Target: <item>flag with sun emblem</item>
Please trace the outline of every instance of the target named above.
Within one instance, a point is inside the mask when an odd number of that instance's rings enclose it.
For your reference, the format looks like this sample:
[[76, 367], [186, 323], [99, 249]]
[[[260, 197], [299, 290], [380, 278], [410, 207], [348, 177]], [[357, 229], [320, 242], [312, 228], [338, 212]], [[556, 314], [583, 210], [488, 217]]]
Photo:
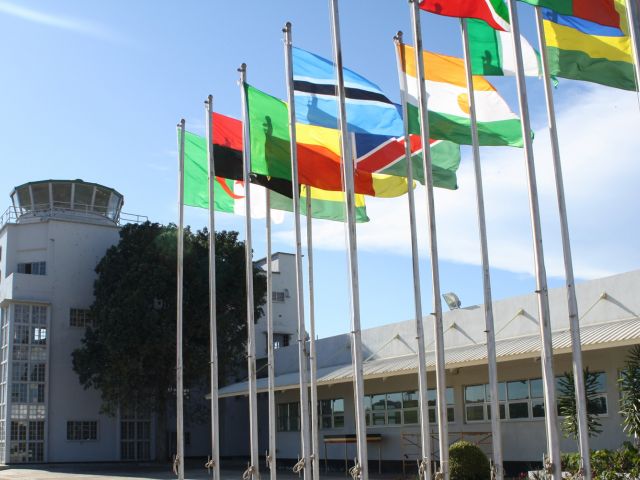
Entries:
[[[450, 140], [456, 144], [472, 145], [470, 125], [470, 114], [464, 61], [458, 58], [424, 51], [424, 59], [428, 100], [430, 135], [431, 139]], [[474, 76], [475, 101], [478, 132], [480, 145], [489, 146], [523, 146], [520, 120], [510, 109], [506, 102], [486, 79], [480, 76]], [[418, 88], [414, 49], [409, 45], [398, 45], [400, 83], [403, 87], [408, 108], [409, 129], [411, 133], [420, 133], [420, 128], [417, 92]]]

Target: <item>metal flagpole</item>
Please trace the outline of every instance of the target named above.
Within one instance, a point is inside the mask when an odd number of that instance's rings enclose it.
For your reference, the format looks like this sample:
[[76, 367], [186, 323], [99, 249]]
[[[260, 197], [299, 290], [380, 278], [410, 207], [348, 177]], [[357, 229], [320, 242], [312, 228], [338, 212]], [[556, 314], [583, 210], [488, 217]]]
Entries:
[[448, 464], [449, 458], [448, 425], [446, 395], [445, 362], [444, 340], [438, 257], [432, 167], [432, 163], [429, 139], [429, 126], [428, 121], [427, 98], [420, 19], [420, 14], [418, 0], [409, 0], [412, 5], [411, 16], [415, 46], [416, 63], [418, 87], [418, 97], [420, 114], [421, 136], [423, 148], [423, 163], [427, 196], [429, 237], [434, 313], [434, 333], [436, 353], [436, 382], [439, 443], [440, 472], [445, 480], [449, 480], [449, 469]]
[[638, 30], [640, 27], [638, 19], [639, 14], [637, 0], [627, 0], [626, 5], [628, 25], [631, 40], [632, 54], [634, 62], [636, 83], [636, 89], [640, 92], [640, 48], [638, 36]]
[[[407, 164], [407, 172], [409, 215], [411, 242], [415, 316], [415, 323], [418, 359], [418, 375], [421, 445], [421, 452], [422, 458], [419, 464], [420, 480], [427, 480], [431, 479], [431, 441], [429, 427], [428, 404], [428, 390], [424, 333], [419, 266], [419, 252], [418, 248], [415, 206], [415, 197], [413, 187], [413, 170], [409, 132], [408, 112], [406, 94], [406, 77], [403, 73], [405, 62], [403, 49], [399, 48], [397, 57], [399, 73], [399, 77], [401, 84], [401, 99], [403, 116], [405, 143], [405, 157]], [[397, 45], [401, 46], [403, 42], [403, 34], [400, 30], [394, 38]]]
[[313, 477], [310, 462], [310, 432], [308, 394], [307, 367], [306, 331], [304, 313], [302, 247], [300, 217], [300, 188], [298, 178], [298, 168], [295, 118], [295, 105], [293, 79], [292, 41], [292, 25], [288, 21], [283, 29], [285, 49], [285, 66], [287, 82], [287, 90], [289, 109], [289, 124], [291, 159], [291, 174], [293, 197], [293, 206], [296, 250], [295, 254], [296, 260], [296, 294], [298, 321], [298, 350], [299, 362], [301, 447], [301, 458], [294, 468], [296, 474], [303, 468], [304, 480], [309, 480]]
[[351, 350], [354, 380], [354, 398], [356, 429], [357, 455], [356, 465], [352, 468], [351, 473], [354, 479], [360, 478], [364, 480], [368, 480], [368, 459], [364, 401], [364, 385], [362, 359], [362, 346], [360, 318], [360, 308], [355, 210], [354, 165], [349, 137], [345, 101], [345, 91], [342, 60], [338, 6], [338, 0], [330, 0], [333, 37], [333, 49], [337, 78], [337, 91], [339, 111], [339, 126], [341, 133], [341, 144], [342, 168], [345, 185], [345, 194], [348, 237], [347, 235], [351, 306]]
[[174, 471], [178, 476], [178, 480], [184, 480], [184, 408], [183, 363], [183, 280], [184, 276], [183, 269], [184, 241], [183, 237], [184, 231], [184, 159], [185, 137], [185, 120], [183, 118], [178, 125], [180, 134], [179, 157], [179, 216], [177, 236], [177, 292], [176, 355], [176, 454], [174, 462]]
[[205, 105], [207, 131], [209, 176], [209, 288], [210, 310], [210, 370], [211, 392], [211, 431], [212, 453], [211, 459], [207, 463], [207, 468], [213, 468], [213, 479], [220, 480], [219, 452], [219, 412], [218, 389], [218, 366], [217, 333], [216, 290], [215, 239], [215, 203], [214, 188], [216, 180], [215, 175], [213, 138], [213, 96], [209, 95]]
[[575, 289], [575, 285], [566, 206], [560, 152], [552, 89], [548, 66], [548, 58], [542, 13], [539, 7], [535, 7], [538, 34], [546, 102], [547, 106], [549, 130], [550, 134], [560, 223], [564, 261], [568, 303], [569, 322], [571, 335], [573, 366], [578, 424], [579, 443], [584, 479], [591, 480], [589, 437], [587, 415], [587, 405], [584, 380], [578, 308]]
[[250, 444], [251, 460], [245, 473], [247, 479], [259, 479], [258, 435], [257, 410], [256, 368], [255, 353], [254, 295], [253, 286], [253, 271], [252, 250], [250, 180], [251, 157], [250, 153], [248, 109], [246, 95], [246, 63], [239, 67], [243, 118], [243, 176], [245, 191], [245, 225], [246, 229], [245, 252], [246, 282], [247, 310], [247, 354], [249, 381]]
[[277, 467], [276, 460], [276, 415], [275, 392], [275, 375], [274, 352], [273, 327], [273, 295], [272, 256], [271, 211], [271, 193], [269, 189], [265, 188], [266, 206], [266, 240], [267, 290], [266, 294], [267, 298], [267, 345], [268, 387], [268, 431], [269, 443], [267, 455], [267, 466], [270, 470], [270, 480], [276, 480]]
[[483, 189], [478, 132], [473, 79], [470, 57], [469, 41], [466, 19], [460, 19], [462, 34], [470, 117], [477, 202], [478, 221], [482, 264], [484, 302], [485, 324], [487, 343], [488, 369], [489, 377], [492, 439], [493, 465], [496, 480], [502, 480], [504, 475], [503, 468], [503, 460], [501, 426], [500, 417], [495, 335], [489, 262]]
[[309, 305], [310, 337], [310, 360], [311, 406], [311, 421], [312, 425], [311, 432], [312, 455], [313, 459], [313, 478], [316, 480], [320, 478], [319, 430], [320, 426], [318, 416], [317, 364], [317, 352], [315, 342], [315, 308], [314, 287], [313, 264], [312, 225], [312, 208], [311, 187], [306, 186], [306, 218], [308, 266]]
[[517, 83], [528, 183], [535, 265], [536, 287], [540, 332], [542, 343], [541, 359], [545, 401], [545, 418], [548, 462], [545, 468], [554, 480], [561, 480], [561, 465], [556, 405], [555, 380], [553, 370], [553, 354], [547, 281], [544, 260], [540, 217], [533, 149], [526, 91], [517, 8], [514, 0], [507, 0], [511, 22], [512, 43], [515, 54], [517, 70]]

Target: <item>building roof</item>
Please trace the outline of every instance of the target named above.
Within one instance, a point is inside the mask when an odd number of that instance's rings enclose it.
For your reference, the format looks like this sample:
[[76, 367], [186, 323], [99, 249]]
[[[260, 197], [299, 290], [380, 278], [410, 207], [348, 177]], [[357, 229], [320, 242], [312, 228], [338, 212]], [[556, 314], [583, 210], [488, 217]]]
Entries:
[[[584, 351], [636, 344], [640, 339], [640, 323], [637, 314], [625, 319], [581, 327], [581, 341]], [[417, 354], [408, 354], [399, 356], [363, 361], [363, 373], [365, 379], [370, 379], [417, 373]], [[540, 337], [536, 334], [530, 334], [496, 341], [497, 361], [503, 362], [526, 358], [534, 358], [540, 356]], [[488, 361], [486, 343], [479, 344], [472, 343], [445, 349], [446, 368], [456, 368], [484, 364]], [[351, 363], [317, 369], [318, 386], [352, 381], [353, 373]], [[568, 328], [553, 330], [553, 346], [554, 354], [570, 353], [571, 349], [571, 335]], [[299, 376], [297, 371], [280, 374], [275, 379], [276, 390], [281, 390], [298, 388]], [[220, 389], [219, 396], [224, 397], [243, 395], [248, 392], [248, 382], [240, 382]], [[435, 356], [433, 351], [427, 351], [427, 368], [435, 371]], [[267, 391], [267, 378], [262, 378], [257, 381], [258, 392]]]

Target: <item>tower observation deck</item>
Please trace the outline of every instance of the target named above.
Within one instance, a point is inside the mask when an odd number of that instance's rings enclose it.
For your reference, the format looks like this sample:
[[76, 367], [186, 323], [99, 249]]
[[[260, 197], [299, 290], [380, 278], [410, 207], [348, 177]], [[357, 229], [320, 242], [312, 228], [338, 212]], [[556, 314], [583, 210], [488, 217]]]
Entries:
[[147, 217], [123, 213], [124, 196], [114, 189], [98, 184], [77, 180], [45, 180], [31, 182], [15, 187], [10, 194], [12, 205], [0, 218], [0, 227], [5, 223], [26, 223], [54, 217], [74, 221], [118, 225], [122, 223], [137, 223], [145, 221]]

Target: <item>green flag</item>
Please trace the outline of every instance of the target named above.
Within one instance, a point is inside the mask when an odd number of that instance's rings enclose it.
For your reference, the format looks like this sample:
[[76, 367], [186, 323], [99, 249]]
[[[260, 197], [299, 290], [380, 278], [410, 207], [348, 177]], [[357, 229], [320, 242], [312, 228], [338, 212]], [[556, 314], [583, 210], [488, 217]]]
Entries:
[[[498, 31], [490, 27], [485, 21], [470, 19], [467, 20], [472, 71], [473, 75], [498, 76], [516, 76], [515, 56], [510, 32]], [[538, 53], [522, 35], [521, 37], [522, 54], [525, 76], [542, 76], [541, 61]]]

